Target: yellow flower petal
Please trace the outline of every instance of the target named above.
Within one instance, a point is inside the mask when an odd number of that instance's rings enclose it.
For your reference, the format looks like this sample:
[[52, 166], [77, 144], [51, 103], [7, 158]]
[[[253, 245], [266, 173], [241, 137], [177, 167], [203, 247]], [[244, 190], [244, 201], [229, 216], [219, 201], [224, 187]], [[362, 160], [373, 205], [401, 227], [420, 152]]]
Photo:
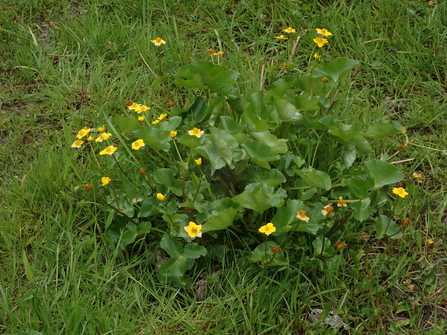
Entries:
[[139, 150], [140, 148], [145, 146], [144, 140], [140, 139], [135, 141], [131, 144], [133, 150]]
[[325, 44], [328, 43], [328, 40], [324, 38], [318, 37], [312, 40], [319, 46], [317, 47], [321, 47]]
[[193, 128], [193, 129], [188, 131], [188, 134], [194, 136], [198, 137], [199, 139], [204, 133], [204, 131], [203, 131], [198, 128]]
[[273, 38], [284, 40], [288, 39], [289, 38], [283, 35], [279, 35], [281, 36], [277, 36]]
[[117, 149], [117, 147], [113, 146], [109, 146], [107, 147], [98, 154], [102, 155], [112, 155]]
[[287, 27], [289, 28], [283, 30], [283, 32], [288, 33], [294, 33], [297, 31], [293, 28], [291, 27]]
[[158, 36], [155, 40], [151, 40], [151, 42], [155, 44], [155, 46], [159, 46], [163, 44], [166, 44], [166, 41], [165, 41], [159, 37]]
[[408, 195], [410, 194], [403, 188], [401, 187], [398, 188], [393, 188], [393, 193], [398, 195], [399, 197], [404, 198]]
[[87, 127], [82, 129], [77, 133], [76, 137], [79, 139], [80, 139], [85, 136], [91, 132], [91, 128], [87, 128]]
[[166, 195], [160, 194], [162, 193], [157, 193], [156, 196], [159, 201], [165, 201], [166, 199]]
[[307, 222], [309, 221], [309, 217], [307, 217], [307, 212], [304, 210], [300, 210], [297, 214], [296, 218], [303, 221]]
[[71, 148], [80, 148], [81, 146], [84, 142], [85, 141], [80, 140], [76, 140], [71, 146]]
[[276, 231], [276, 227], [274, 227], [273, 223], [267, 223], [267, 224], [259, 228], [259, 232], [266, 234], [267, 236], [275, 232]]
[[198, 225], [194, 222], [190, 221], [188, 226], [184, 227], [185, 230], [191, 238], [201, 237], [202, 235], [201, 228], [202, 230], [202, 225]]
[[325, 28], [323, 29], [316, 28], [317, 33], [325, 36], [330, 36], [333, 34], [330, 32], [326, 29]]
[[199, 159], [195, 159], [196, 166], [197, 165], [199, 166], [202, 165], [202, 158], [197, 158]]
[[173, 138], [175, 138], [177, 135], [177, 131], [171, 131], [170, 133], [170, 137]]
[[104, 186], [108, 185], [111, 181], [111, 178], [109, 177], [103, 177], [102, 176], [101, 181], [103, 185]]

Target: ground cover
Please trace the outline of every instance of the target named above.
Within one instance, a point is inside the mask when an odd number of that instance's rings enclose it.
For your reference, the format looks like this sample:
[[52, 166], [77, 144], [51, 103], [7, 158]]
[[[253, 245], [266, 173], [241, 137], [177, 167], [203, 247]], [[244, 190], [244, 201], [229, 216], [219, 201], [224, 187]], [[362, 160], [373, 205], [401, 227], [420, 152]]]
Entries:
[[[1, 238], [0, 331], [7, 334], [135, 334], [209, 333], [290, 334], [394, 334], [444, 334], [446, 326], [445, 273], [445, 116], [446, 4], [436, 2], [383, 0], [378, 2], [333, 1], [329, 2], [207, 1], [184, 2], [178, 1], [47, 1], [7, 1], [0, 16], [1, 125], [0, 142], [1, 181], [0, 234]], [[238, 231], [229, 229], [224, 238], [230, 250], [220, 262], [205, 258], [188, 272], [189, 286], [161, 283], [155, 270], [166, 257], [154, 235], [143, 235], [122, 249], [107, 233], [112, 217], [84, 187], [92, 181], [89, 158], [71, 147], [77, 132], [84, 127], [99, 127], [111, 117], [126, 114], [126, 99], [152, 106], [146, 117], [156, 119], [164, 110], [172, 115], [176, 108], [188, 108], [197, 94], [169, 80], [181, 68], [196, 61], [207, 61], [238, 73], [237, 92], [268, 91], [276, 81], [287, 76], [306, 76], [318, 65], [344, 56], [360, 62], [349, 74], [349, 86], [340, 92], [336, 106], [337, 117], [346, 123], [355, 121], [366, 128], [375, 120], [392, 120], [406, 127], [406, 133], [374, 141], [374, 158], [389, 162], [407, 176], [395, 186], [404, 187], [410, 195], [389, 209], [403, 234], [397, 239], [377, 236], [373, 221], [348, 222], [341, 238], [347, 247], [326, 257], [315, 256], [310, 236], [296, 242], [293, 261], [282, 267], [263, 266], [248, 260], [254, 244], [243, 240]], [[312, 322], [311, 314], [321, 308], [323, 319], [333, 310], [351, 329], [337, 329]], [[316, 28], [326, 28], [333, 34], [321, 49], [314, 42]], [[151, 168], [166, 168], [162, 157], [153, 153]], [[159, 36], [167, 43], [156, 47], [152, 41]], [[422, 174], [422, 183], [412, 176], [414, 172]], [[296, 29], [295, 33], [283, 32], [288, 26]], [[94, 188], [101, 189], [100, 174]], [[254, 237], [256, 232], [260, 225], [252, 227]]]

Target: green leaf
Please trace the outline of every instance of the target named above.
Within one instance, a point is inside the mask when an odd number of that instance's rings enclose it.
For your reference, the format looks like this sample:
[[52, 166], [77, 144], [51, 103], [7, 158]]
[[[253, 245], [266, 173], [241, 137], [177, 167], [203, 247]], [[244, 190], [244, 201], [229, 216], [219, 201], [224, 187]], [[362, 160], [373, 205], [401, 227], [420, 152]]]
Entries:
[[221, 96], [217, 96], [210, 100], [209, 103], [208, 107], [205, 112], [206, 116], [209, 116], [209, 124], [210, 126], [214, 126], [217, 118], [221, 113], [222, 115], [222, 111], [226, 106], [225, 102], [225, 98]]
[[376, 139], [378, 139], [386, 137], [395, 134], [400, 133], [404, 131], [404, 129], [401, 125], [394, 121], [384, 120], [376, 122], [370, 126], [369, 127], [364, 134], [365, 137], [370, 137]]
[[298, 110], [303, 111], [314, 110], [318, 110], [320, 109], [319, 104], [319, 102], [317, 98], [307, 93], [305, 93], [301, 95], [297, 95], [295, 99], [295, 105]]
[[281, 184], [286, 182], [286, 178], [285, 177], [280, 171], [276, 169], [271, 169], [273, 170], [261, 170], [256, 173], [253, 178], [254, 183], [255, 182], [263, 182], [272, 187], [276, 187], [280, 185]]
[[296, 88], [301, 90], [302, 91], [313, 95], [317, 95], [321, 94], [323, 86], [322, 81], [318, 79], [314, 78], [310, 76], [303, 76], [296, 79], [295, 86]]
[[291, 231], [298, 232], [306, 232], [314, 235], [323, 227], [321, 223], [316, 223], [311, 220], [308, 222], [303, 221], [296, 218], [298, 212], [304, 208], [303, 201], [299, 200], [288, 200], [285, 207], [279, 208], [274, 216], [271, 221], [278, 230], [272, 235], [279, 235], [283, 233]]
[[358, 134], [357, 134], [350, 140], [349, 144], [354, 144], [356, 149], [360, 152], [363, 153], [373, 153], [373, 150], [371, 145], [362, 135]]
[[354, 122], [352, 125], [348, 125], [340, 123], [335, 126], [330, 127], [333, 128], [327, 131], [333, 136], [340, 140], [341, 144], [345, 144], [348, 142], [361, 132], [362, 130], [361, 126], [357, 123]]
[[114, 117], [112, 118], [112, 122], [120, 133], [123, 133], [133, 131], [137, 129], [141, 128], [140, 122], [138, 120], [136, 116], [132, 117], [129, 117], [122, 116], [118, 117]]
[[169, 188], [169, 187], [173, 185], [174, 179], [174, 173], [171, 169], [167, 168], [163, 168], [159, 169], [155, 172], [153, 177], [156, 182]]
[[34, 282], [34, 274], [31, 266], [28, 260], [27, 254], [26, 253], [24, 249], [22, 251], [22, 260], [25, 272], [26, 277], [29, 282], [32, 283]]
[[275, 97], [274, 100], [274, 104], [280, 119], [283, 122], [294, 122], [302, 119], [302, 115], [300, 114], [298, 109], [291, 103], [286, 99], [284, 98]]
[[207, 249], [203, 246], [200, 245], [196, 243], [190, 243], [185, 246], [183, 256], [187, 258], [191, 258], [194, 259], [198, 258], [207, 254]]
[[189, 258], [181, 257], [179, 258], [172, 258], [162, 263], [157, 274], [158, 279], [163, 283], [168, 283], [175, 282], [180, 283], [183, 287], [188, 283], [183, 277], [186, 272], [194, 261]]
[[355, 208], [354, 215], [355, 218], [361, 222], [362, 222], [367, 219], [368, 219], [372, 211], [370, 207], [371, 199], [369, 198], [365, 198], [358, 202]]
[[268, 91], [266, 92], [265, 101], [268, 102], [272, 96], [275, 97], [283, 97], [286, 92], [287, 91], [294, 85], [295, 79], [294, 77], [288, 76], [282, 79], [278, 80], [271, 84]]
[[233, 159], [233, 152], [240, 151], [237, 140], [233, 136], [229, 134], [225, 131], [217, 128], [210, 128], [210, 134], [205, 137], [206, 141], [205, 145], [195, 148], [194, 152], [201, 155], [209, 160], [211, 164], [211, 174], [213, 174], [216, 170], [228, 165], [232, 168], [234, 168]]
[[346, 58], [339, 58], [319, 66], [313, 70], [312, 77], [314, 78], [331, 77], [334, 81], [338, 81], [339, 77], [344, 74], [351, 70], [355, 66], [359, 64], [358, 61]]
[[172, 236], [168, 234], [164, 234], [163, 237], [160, 242], [160, 247], [167, 252], [170, 257], [175, 258], [179, 258], [182, 252], [182, 248], [180, 244], [175, 237]]
[[233, 134], [242, 132], [245, 130], [245, 126], [239, 123], [238, 123], [228, 116], [220, 116], [220, 119], [219, 117], [220, 122], [218, 128], [223, 130], [227, 132], [228, 133]]
[[317, 236], [313, 242], [312, 243], [312, 244], [314, 248], [314, 256], [317, 257], [321, 256], [326, 257], [332, 257], [335, 251], [333, 247], [331, 245], [331, 241], [327, 238], [323, 236]]
[[123, 231], [121, 239], [122, 243], [127, 246], [128, 245], [135, 242], [137, 238], [142, 236], [150, 232], [151, 228], [151, 223], [149, 222], [144, 222], [139, 225], [138, 226], [130, 222], [126, 225], [126, 226], [124, 231]]
[[151, 215], [159, 214], [160, 212], [158, 205], [159, 205], [159, 202], [155, 197], [151, 196], [144, 201], [141, 206], [138, 215], [138, 217], [142, 218], [143, 217], [147, 217]]
[[232, 225], [235, 217], [239, 209], [239, 205], [227, 198], [223, 199], [222, 203], [225, 207], [221, 209], [217, 214], [213, 214], [217, 211], [215, 210], [212, 211], [213, 215], [209, 218], [205, 224], [203, 225], [202, 232], [207, 232], [215, 230], [221, 230], [226, 228]]
[[386, 162], [377, 160], [370, 160], [365, 162], [365, 169], [369, 176], [373, 179], [375, 184], [373, 188], [378, 189], [386, 185], [393, 184], [398, 182], [405, 178], [405, 175], [394, 166]]
[[351, 190], [354, 194], [357, 197], [361, 199], [367, 198], [369, 195], [368, 190], [370, 190], [374, 188], [375, 184], [373, 179], [369, 177], [367, 178], [359, 178], [353, 177], [348, 180], [348, 185]]
[[297, 170], [295, 171], [306, 183], [309, 187], [315, 187], [327, 190], [331, 190], [332, 184], [330, 177], [326, 172], [313, 169], [303, 169], [301, 170]]
[[241, 145], [248, 155], [252, 158], [253, 162], [259, 166], [264, 167], [262, 168], [270, 169], [268, 162], [280, 159], [278, 153], [271, 148], [271, 147], [264, 143], [258, 141], [252, 140], [247, 140]]
[[208, 89], [215, 93], [216, 93], [233, 98], [237, 98], [236, 89], [234, 84], [239, 75], [239, 73], [235, 71], [229, 71], [225, 70], [219, 65], [215, 65], [209, 62], [203, 61], [198, 61], [180, 68], [176, 75], [176, 85], [191, 88], [195, 88], [204, 90]]
[[343, 153], [343, 159], [345, 163], [346, 168], [350, 168], [355, 160], [357, 156], [357, 151], [355, 150], [344, 150]]
[[272, 248], [279, 248], [279, 244], [273, 241], [269, 241], [261, 244], [253, 250], [252, 254], [249, 259], [253, 262], [261, 262], [262, 264], [266, 264], [276, 266], [288, 266], [288, 261], [284, 254], [282, 250], [281, 250], [275, 255], [272, 250]]
[[161, 131], [165, 131], [168, 132], [176, 130], [180, 124], [182, 120], [182, 118], [178, 116], [173, 116], [168, 119], [169, 120], [164, 120], [158, 124]]
[[170, 143], [171, 139], [169, 135], [169, 132], [158, 129], [160, 124], [156, 125], [158, 126], [141, 128], [134, 131], [135, 137], [139, 139], [143, 139], [145, 145], [151, 148], [158, 150], [162, 150], [167, 151], [170, 147]]
[[402, 233], [399, 226], [390, 218], [384, 215], [379, 215], [381, 216], [377, 217], [375, 222], [376, 236], [377, 239], [381, 239], [386, 236], [392, 239], [396, 239], [402, 237]]
[[269, 132], [252, 132], [251, 135], [257, 140], [267, 145], [276, 152], [279, 153], [284, 153], [288, 152], [288, 148], [286, 142], [288, 141], [284, 139], [279, 139], [274, 135]]
[[205, 118], [206, 114], [206, 110], [208, 107], [207, 103], [205, 102], [204, 98], [200, 97], [196, 97], [193, 103], [187, 112], [188, 115], [185, 120], [185, 123], [194, 125], [200, 123]]
[[286, 191], [284, 189], [280, 189], [276, 190], [264, 183], [253, 183], [246, 186], [244, 192], [234, 197], [233, 196], [233, 200], [241, 205], [242, 207], [251, 209], [260, 213], [272, 207], [281, 207], [287, 195]]

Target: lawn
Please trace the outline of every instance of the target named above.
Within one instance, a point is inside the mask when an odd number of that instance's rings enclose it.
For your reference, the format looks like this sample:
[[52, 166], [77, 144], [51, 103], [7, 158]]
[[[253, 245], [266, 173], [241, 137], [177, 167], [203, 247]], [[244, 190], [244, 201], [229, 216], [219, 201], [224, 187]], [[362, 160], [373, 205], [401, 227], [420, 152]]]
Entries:
[[[446, 262], [447, 194], [446, 134], [447, 4], [441, 1], [384, 0], [376, 1], [159, 0], [5, 0], [0, 15], [0, 265], [0, 334], [445, 334], [447, 330]], [[335, 315], [342, 321], [332, 325], [315, 321], [314, 314], [328, 321]], [[113, 136], [100, 141], [86, 137], [102, 133]], [[97, 155], [107, 144], [118, 150]], [[326, 28], [332, 35], [319, 34], [315, 28]], [[319, 48], [316, 38], [329, 40]]]

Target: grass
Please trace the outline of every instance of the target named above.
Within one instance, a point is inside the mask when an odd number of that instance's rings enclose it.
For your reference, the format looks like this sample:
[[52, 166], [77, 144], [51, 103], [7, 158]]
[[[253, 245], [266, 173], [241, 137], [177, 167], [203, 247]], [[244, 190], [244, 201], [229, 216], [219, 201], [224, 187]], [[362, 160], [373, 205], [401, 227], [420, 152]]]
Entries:
[[[0, 307], [0, 333], [11, 334], [326, 334], [443, 334], [447, 331], [445, 282], [447, 253], [445, 249], [446, 209], [445, 117], [447, 108], [445, 89], [447, 4], [440, 2], [383, 0], [379, 1], [257, 1], [171, 1], [17, 0], [6, 3], [0, 15], [0, 160], [3, 173], [0, 180]], [[377, 240], [362, 233], [373, 229], [368, 226], [350, 231], [348, 248], [341, 254], [324, 261], [309, 257], [306, 240], [299, 244], [292, 267], [277, 272], [242, 262], [243, 253], [225, 260], [218, 270], [213, 264], [203, 264], [208, 271], [195, 273], [196, 289], [186, 290], [163, 285], [156, 280], [150, 239], [137, 242], [131, 250], [121, 251], [108, 244], [103, 230], [107, 217], [94, 205], [81, 202], [85, 171], [82, 162], [73, 162], [72, 135], [78, 128], [99, 123], [105, 115], [115, 115], [122, 109], [125, 99], [164, 107], [171, 99], [179, 106], [185, 106], [191, 97], [170, 83], [154, 84], [155, 79], [195, 60], [209, 60], [208, 48], [226, 51], [226, 57], [212, 59], [241, 74], [238, 84], [241, 92], [268, 86], [286, 73], [305, 73], [316, 49], [309, 33], [316, 27], [325, 27], [334, 33], [334, 39], [323, 54], [324, 59], [346, 56], [362, 62], [354, 74], [346, 105], [339, 106], [340, 116], [367, 124], [375, 119], [393, 119], [406, 126], [410, 142], [403, 153], [399, 150], [401, 139], [386, 140], [378, 146], [385, 155], [397, 154], [393, 160], [408, 176], [415, 170], [424, 174], [424, 183], [415, 187], [408, 184], [413, 203], [397, 210], [412, 221], [400, 240]], [[335, 311], [352, 329], [343, 331], [311, 322], [309, 315], [316, 308]], [[292, 52], [293, 41], [279, 41], [271, 38], [288, 26], [296, 27], [301, 38], [296, 49]], [[150, 40], [159, 36], [167, 41], [166, 47], [154, 48]]]

